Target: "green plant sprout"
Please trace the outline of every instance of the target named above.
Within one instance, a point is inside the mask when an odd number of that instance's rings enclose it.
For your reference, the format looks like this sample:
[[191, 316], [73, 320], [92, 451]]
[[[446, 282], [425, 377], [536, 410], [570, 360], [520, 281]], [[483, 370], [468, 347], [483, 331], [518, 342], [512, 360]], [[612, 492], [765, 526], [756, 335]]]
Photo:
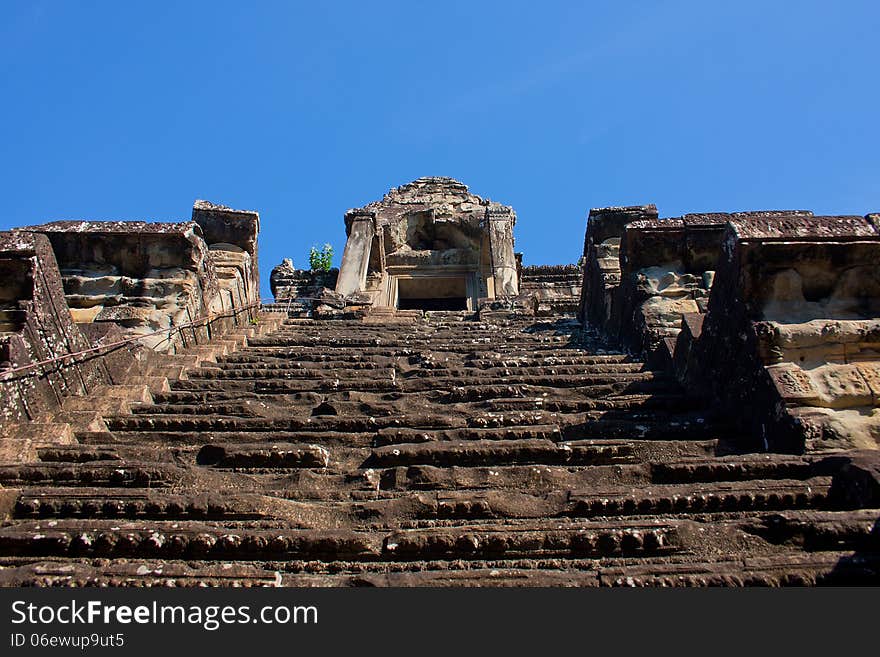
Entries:
[[314, 271], [330, 271], [332, 264], [333, 252], [333, 248], [331, 244], [325, 243], [319, 251], [318, 246], [312, 246], [310, 250], [309, 257], [310, 268]]

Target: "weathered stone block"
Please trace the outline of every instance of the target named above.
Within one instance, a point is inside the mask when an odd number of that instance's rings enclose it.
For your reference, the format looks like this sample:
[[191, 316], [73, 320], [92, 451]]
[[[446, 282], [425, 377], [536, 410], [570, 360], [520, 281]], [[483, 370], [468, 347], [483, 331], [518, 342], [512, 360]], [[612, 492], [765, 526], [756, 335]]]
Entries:
[[877, 362], [874, 339], [880, 310], [880, 283], [876, 263], [880, 261], [880, 235], [868, 219], [860, 217], [818, 217], [788, 213], [777, 217], [733, 215], [723, 241], [723, 255], [716, 274], [701, 335], [693, 346], [691, 360], [700, 366], [689, 371], [689, 385], [696, 390], [709, 391], [735, 414], [738, 407], [749, 402], [753, 410], [744, 425], [751, 425], [751, 430], [769, 437], [771, 449], [803, 449], [806, 444], [868, 445], [880, 435], [880, 416], [871, 411], [876, 399], [872, 381], [873, 364]]
[[880, 507], [880, 453], [876, 450], [865, 450], [852, 452], [842, 457], [836, 457], [835, 460], [842, 460], [843, 464], [833, 476], [832, 485], [829, 497], [832, 503], [841, 508], [875, 508]]

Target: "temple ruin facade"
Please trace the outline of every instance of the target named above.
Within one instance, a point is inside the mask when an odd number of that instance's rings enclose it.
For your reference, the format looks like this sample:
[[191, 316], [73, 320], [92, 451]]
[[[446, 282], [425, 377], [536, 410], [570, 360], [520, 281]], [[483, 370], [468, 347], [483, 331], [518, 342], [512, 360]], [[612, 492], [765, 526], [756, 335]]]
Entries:
[[344, 213], [347, 240], [338, 271], [300, 270], [287, 259], [270, 273], [273, 300], [259, 299], [258, 213], [196, 200], [188, 220], [172, 223], [56, 221], [0, 233], [0, 586], [528, 586], [877, 585], [880, 575], [880, 215], [817, 216], [805, 209], [661, 216], [654, 205], [590, 209], [580, 262], [525, 266], [514, 242], [515, 210], [473, 194], [455, 179], [432, 177], [391, 189], [381, 200]]
[[517, 296], [518, 288], [513, 232], [516, 216], [513, 209], [469, 193], [467, 186], [449, 178], [423, 178], [390, 191], [382, 200], [358, 209], [349, 210], [345, 215], [347, 239], [335, 291], [347, 300], [361, 300], [377, 308], [438, 310], [476, 310], [480, 300]]

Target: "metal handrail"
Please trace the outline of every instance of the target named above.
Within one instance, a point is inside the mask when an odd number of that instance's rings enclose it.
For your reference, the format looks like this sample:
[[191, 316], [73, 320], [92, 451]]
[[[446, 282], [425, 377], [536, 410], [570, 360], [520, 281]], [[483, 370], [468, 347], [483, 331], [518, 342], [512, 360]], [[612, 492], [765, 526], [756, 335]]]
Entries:
[[233, 317], [247, 310], [263, 305], [263, 300], [243, 306], [233, 312], [213, 314], [201, 317], [184, 324], [162, 329], [149, 333], [130, 337], [110, 343], [75, 352], [65, 354], [26, 365], [0, 371], [0, 381], [6, 379], [15, 374], [76, 357], [98, 352], [111, 350], [147, 338], [168, 333], [169, 341], [173, 332], [206, 324], [221, 318]]
[[[5, 380], [16, 374], [73, 358], [103, 351], [109, 351], [116, 348], [151, 337], [168, 333], [167, 340], [171, 340], [171, 334], [175, 331], [179, 332], [185, 329], [203, 325], [220, 318], [233, 317], [244, 311], [254, 308], [277, 303], [274, 299], [270, 301], [265, 299], [244, 306], [232, 312], [213, 314], [198, 318], [187, 323], [162, 329], [149, 333], [129, 337], [115, 342], [57, 356], [14, 368], [0, 370], [0, 381]], [[288, 297], [285, 312], [289, 312], [292, 301], [304, 300], [317, 301], [320, 297]]]

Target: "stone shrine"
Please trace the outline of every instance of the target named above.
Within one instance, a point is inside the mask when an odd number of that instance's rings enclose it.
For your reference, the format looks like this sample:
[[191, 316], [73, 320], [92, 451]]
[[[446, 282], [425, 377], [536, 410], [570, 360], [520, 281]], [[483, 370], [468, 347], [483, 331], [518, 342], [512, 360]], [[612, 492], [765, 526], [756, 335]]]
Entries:
[[356, 299], [379, 308], [438, 310], [476, 310], [480, 300], [517, 296], [518, 288], [513, 233], [516, 217], [512, 208], [471, 195], [466, 186], [450, 178], [422, 178], [390, 191], [382, 200], [345, 213], [347, 239], [335, 291], [347, 300]]

